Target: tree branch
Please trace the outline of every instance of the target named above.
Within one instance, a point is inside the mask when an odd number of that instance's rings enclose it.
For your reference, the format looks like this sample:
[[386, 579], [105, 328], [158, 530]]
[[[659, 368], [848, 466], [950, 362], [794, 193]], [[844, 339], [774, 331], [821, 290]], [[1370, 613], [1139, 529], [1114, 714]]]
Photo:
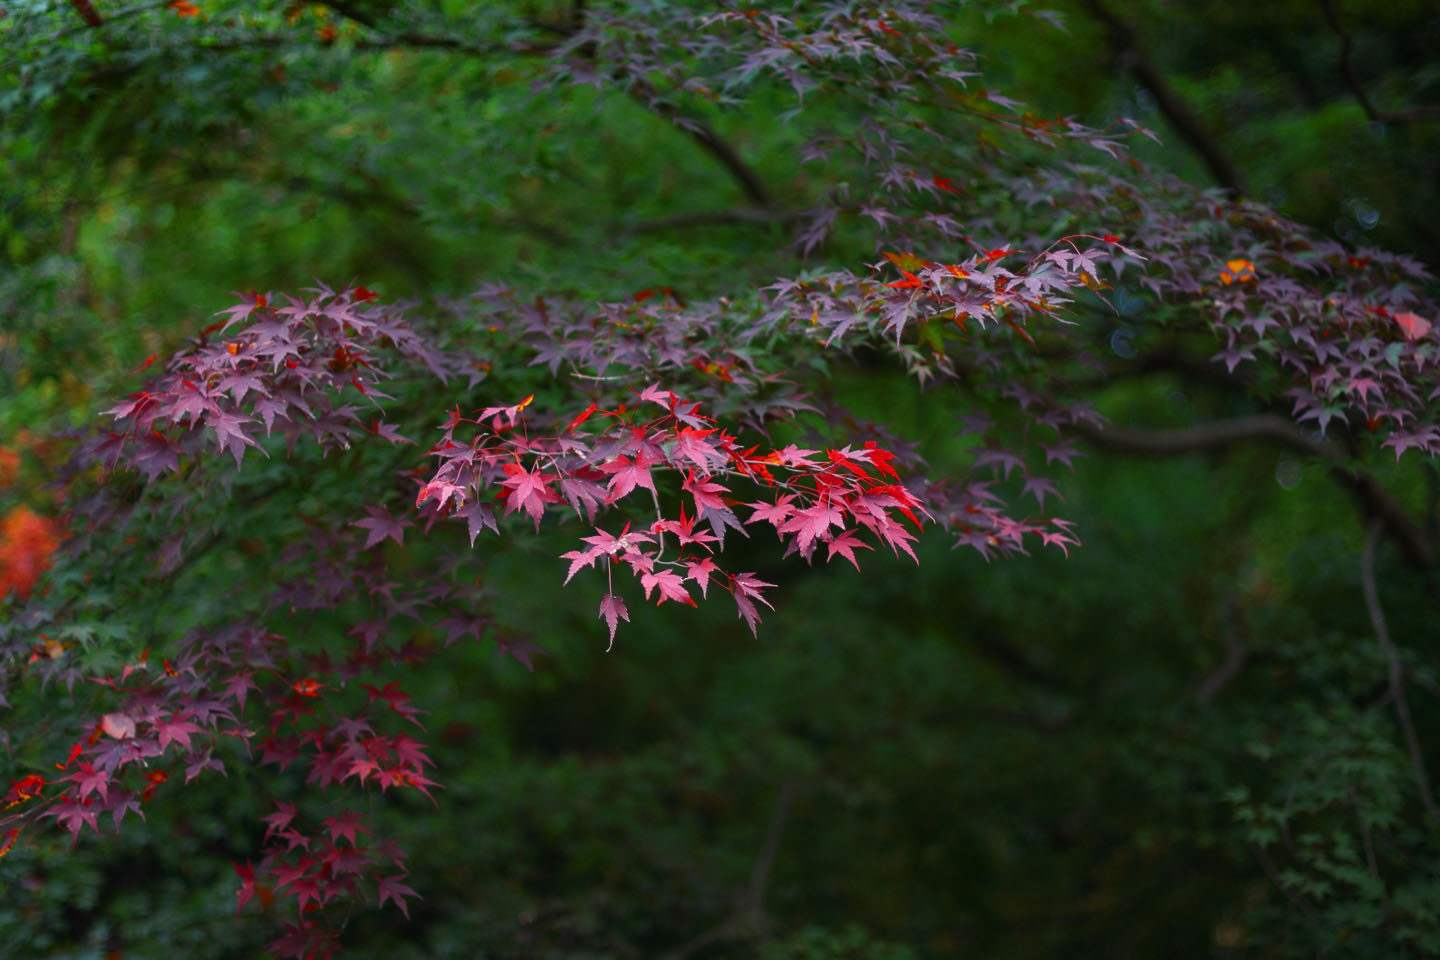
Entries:
[[773, 223], [784, 223], [799, 219], [803, 214], [751, 207], [740, 207], [728, 210], [684, 212], [635, 223], [621, 229], [620, 236], [628, 236], [636, 234], [694, 227], [720, 225], [765, 225]]
[[1422, 107], [1396, 111], [1383, 111], [1376, 108], [1354, 70], [1351, 60], [1353, 38], [1341, 23], [1331, 0], [1318, 0], [1330, 29], [1341, 39], [1341, 48], [1337, 66], [1342, 79], [1370, 120], [1385, 123], [1404, 123], [1440, 118], [1440, 106]]
[[764, 939], [766, 935], [764, 911], [764, 903], [768, 881], [788, 819], [789, 812], [803, 782], [800, 776], [792, 776], [782, 787], [771, 814], [770, 823], [755, 862], [748, 890], [742, 896], [736, 910], [719, 923], [664, 955], [664, 960], [681, 960], [720, 940], [733, 938], [752, 939]]
[[1361, 578], [1366, 604], [1377, 640], [1388, 664], [1389, 694], [1399, 720], [1407, 751], [1423, 804], [1432, 820], [1440, 818], [1432, 792], [1422, 752], [1410, 713], [1404, 687], [1403, 665], [1398, 651], [1392, 643], [1378, 593], [1374, 565], [1376, 547], [1383, 531], [1383, 524], [1377, 519], [1369, 526], [1361, 559]]
[[[715, 158], [738, 183], [751, 203], [761, 208], [774, 207], [774, 201], [762, 179], [740, 156], [734, 147], [709, 126], [696, 118], [683, 116], [675, 106], [661, 98], [655, 88], [642, 78], [637, 78], [625, 89], [630, 97], [660, 117], [669, 121]], [[583, 4], [577, 3], [572, 10], [569, 24], [560, 24], [531, 20], [528, 25], [570, 40], [581, 30], [584, 11]], [[378, 22], [345, 0], [326, 0], [325, 5], [358, 24], [379, 31]], [[395, 39], [405, 44], [421, 46], [441, 46], [469, 52], [463, 44], [436, 37], [399, 35]], [[534, 46], [518, 52], [538, 53], [551, 51], [549, 46]]]
[[668, 120], [714, 157], [738, 183], [751, 203], [762, 208], [774, 207], [774, 201], [768, 189], [755, 171], [747, 165], [734, 148], [708, 125], [692, 117], [683, 117], [674, 105], [660, 99], [647, 82], [639, 81], [629, 89], [631, 97], [659, 116]]
[[1408, 562], [1419, 569], [1428, 570], [1434, 567], [1435, 561], [1433, 548], [1421, 529], [1410, 519], [1403, 506], [1397, 502], [1372, 474], [1360, 467], [1351, 466], [1341, 451], [1331, 444], [1313, 439], [1288, 420], [1273, 414], [1260, 414], [1178, 430], [1139, 430], [1115, 426], [1097, 427], [1080, 421], [1071, 428], [1093, 443], [1119, 452], [1152, 456], [1173, 456], [1185, 453], [1225, 447], [1238, 442], [1261, 440], [1276, 442], [1322, 461], [1332, 477], [1349, 491], [1367, 515], [1377, 521], [1396, 540]]
[[1081, 0], [1082, 4], [1108, 30], [1112, 49], [1117, 59], [1154, 98], [1158, 107], [1179, 134], [1195, 151], [1218, 184], [1236, 193], [1245, 193], [1242, 179], [1217, 140], [1203, 122], [1173, 90], [1158, 67], [1148, 58], [1132, 27], [1120, 19], [1099, 0]]

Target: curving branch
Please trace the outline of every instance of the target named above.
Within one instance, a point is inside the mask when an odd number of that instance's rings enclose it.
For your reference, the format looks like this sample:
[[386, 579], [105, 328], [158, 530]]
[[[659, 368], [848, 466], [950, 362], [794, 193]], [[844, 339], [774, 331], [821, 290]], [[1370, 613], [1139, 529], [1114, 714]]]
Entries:
[[1082, 4], [1107, 30], [1113, 52], [1117, 59], [1154, 98], [1158, 107], [1178, 133], [1195, 151], [1217, 183], [1236, 193], [1245, 193], [1242, 178], [1214, 135], [1172, 88], [1162, 72], [1146, 54], [1142, 43], [1131, 26], [1122, 20], [1100, 0], [1081, 0]]
[[[711, 127], [696, 118], [683, 115], [676, 106], [661, 98], [652, 85], [642, 78], [632, 78], [632, 82], [625, 87], [626, 93], [645, 108], [678, 128], [719, 162], [739, 185], [751, 203], [760, 208], [774, 207], [774, 199], [762, 179], [743, 159], [735, 148]], [[397, 45], [445, 48], [467, 53], [493, 53], [494, 49], [478, 48], [448, 38], [416, 35], [398, 35], [392, 38]], [[584, 12], [583, 3], [577, 3], [568, 22], [563, 24], [531, 20], [528, 25], [558, 36], [561, 43], [570, 41], [580, 30]], [[347, 19], [377, 32], [384, 32], [376, 19], [345, 0], [325, 0], [325, 5]], [[519, 48], [506, 48], [512, 53], [549, 54], [559, 45], [538, 44]]]
[[1434, 549], [1422, 529], [1413, 522], [1404, 508], [1369, 471], [1351, 464], [1340, 450], [1330, 443], [1312, 438], [1292, 422], [1274, 414], [1258, 414], [1184, 429], [1143, 430], [1114, 426], [1098, 427], [1082, 421], [1072, 425], [1075, 432], [1097, 445], [1119, 452], [1145, 456], [1173, 456], [1185, 453], [1225, 447], [1235, 443], [1257, 440], [1275, 442], [1324, 462], [1333, 479], [1349, 490], [1364, 512], [1395, 539], [1409, 563], [1419, 569], [1428, 570], [1435, 566]]
[[1354, 71], [1351, 59], [1353, 38], [1341, 23], [1331, 0], [1319, 0], [1322, 9], [1329, 27], [1342, 41], [1337, 67], [1343, 81], [1370, 120], [1385, 123], [1406, 123], [1430, 119], [1440, 119], [1440, 106], [1420, 107], [1397, 111], [1383, 111], [1378, 109], [1370, 99], [1363, 85]]

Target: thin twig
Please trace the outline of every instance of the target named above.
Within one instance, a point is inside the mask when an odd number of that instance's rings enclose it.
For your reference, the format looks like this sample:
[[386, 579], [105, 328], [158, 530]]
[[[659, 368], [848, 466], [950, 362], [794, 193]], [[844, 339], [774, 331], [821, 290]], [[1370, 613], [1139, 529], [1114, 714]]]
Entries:
[[791, 777], [782, 787], [773, 809], [770, 824], [753, 868], [747, 905], [755, 920], [758, 933], [763, 936], [764, 928], [764, 906], [768, 882], [784, 831], [788, 821], [789, 813], [802, 782], [799, 777]]
[[1160, 69], [1149, 59], [1133, 28], [1118, 17], [1099, 0], [1081, 0], [1084, 7], [1107, 28], [1116, 58], [1154, 98], [1157, 106], [1184, 140], [1195, 150], [1218, 184], [1237, 193], [1245, 193], [1241, 177], [1218, 141], [1203, 122], [1169, 85]]
[[736, 909], [717, 924], [663, 955], [664, 960], [681, 960], [720, 940], [729, 938], [764, 939], [766, 935], [764, 904], [769, 879], [793, 803], [803, 782], [802, 777], [794, 776], [784, 783], [771, 814], [770, 823], [753, 867], [749, 886]]
[[1317, 911], [1303, 895], [1289, 889], [1285, 884], [1274, 861], [1259, 844], [1252, 844], [1252, 850], [1267, 875], [1278, 890], [1295, 906], [1312, 919], [1317, 918]]
[[1249, 659], [1249, 652], [1241, 639], [1237, 622], [1243, 616], [1232, 601], [1226, 605], [1227, 625], [1225, 631], [1226, 659], [1219, 667], [1202, 677], [1195, 690], [1195, 700], [1198, 706], [1206, 706], [1221, 692], [1240, 675]]
[[1384, 529], [1383, 523], [1377, 517], [1368, 529], [1361, 560], [1361, 577], [1366, 604], [1379, 645], [1388, 662], [1389, 689], [1401, 727], [1412, 768], [1423, 804], [1432, 819], [1440, 818], [1432, 793], [1422, 752], [1409, 710], [1404, 688], [1403, 664], [1397, 650], [1391, 640], [1378, 593], [1374, 567], [1376, 548]]

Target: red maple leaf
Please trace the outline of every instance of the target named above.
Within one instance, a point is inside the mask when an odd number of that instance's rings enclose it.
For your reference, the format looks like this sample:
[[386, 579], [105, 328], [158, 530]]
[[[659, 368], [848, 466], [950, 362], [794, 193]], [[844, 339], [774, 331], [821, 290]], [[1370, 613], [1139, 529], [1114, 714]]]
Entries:
[[82, 762], [77, 765], [77, 771], [62, 779], [74, 782], [77, 788], [76, 794], [78, 798], [84, 798], [93, 792], [98, 794], [103, 803], [107, 798], [109, 786], [111, 782], [111, 775], [106, 770], [97, 770], [89, 763]]
[[746, 572], [734, 575], [731, 579], [732, 596], [736, 603], [740, 616], [746, 621], [752, 632], [752, 636], [758, 637], [757, 625], [760, 620], [758, 610], [752, 601], [758, 601], [773, 609], [772, 605], [764, 599], [760, 592], [762, 588], [768, 588], [776, 585], [756, 579], [753, 573]]
[[683, 586], [684, 577], [672, 571], [663, 571], [644, 573], [641, 577], [641, 585], [645, 592], [646, 600], [650, 598], [652, 590], [658, 588], [660, 596], [657, 602], [657, 606], [668, 600], [679, 601], [695, 607], [693, 600]]
[[500, 485], [511, 490], [506, 500], [505, 515], [522, 509], [534, 520], [537, 532], [546, 504], [559, 502], [559, 497], [549, 486], [549, 478], [539, 472], [528, 471], [520, 463], [507, 463], [502, 466], [507, 476]]
[[188, 720], [157, 720], [154, 725], [159, 739], [159, 744], [162, 750], [167, 748], [171, 743], [179, 743], [184, 749], [189, 750], [191, 745], [191, 735], [202, 732], [198, 725]]
[[326, 818], [322, 823], [322, 827], [329, 832], [333, 843], [337, 843], [341, 839], [347, 839], [353, 847], [357, 842], [357, 832], [372, 833], [369, 829], [365, 827], [359, 814], [353, 811], [345, 811], [336, 816]]
[[236, 917], [240, 911], [254, 896], [256, 892], [256, 885], [253, 867], [248, 860], [243, 866], [232, 862], [231, 866], [243, 882], [237, 893]]
[[692, 470], [683, 482], [682, 487], [684, 491], [690, 493], [694, 499], [698, 516], [704, 517], [707, 511], [722, 511], [726, 509], [720, 494], [729, 492], [727, 488], [707, 479], [697, 479]]
[[587, 408], [569, 422], [562, 432], [568, 433], [584, 422], [597, 411], [597, 404], [592, 402]]
[[653, 479], [650, 472], [650, 467], [663, 461], [641, 450], [636, 453], [633, 460], [622, 455], [600, 466], [600, 471], [613, 475], [608, 486], [608, 501], [613, 502], [623, 498], [633, 491], [637, 486], [656, 492]]
[[842, 527], [844, 523], [844, 516], [842, 508], [831, 500], [824, 500], [799, 511], [777, 529], [780, 534], [792, 533], [796, 535], [796, 544], [802, 555], [808, 555], [816, 538], [828, 539], [830, 527]]
[[417, 892], [402, 882], [406, 874], [393, 874], [381, 877], [377, 883], [379, 897], [378, 905], [383, 907], [388, 900], [394, 902], [408, 921], [408, 908], [405, 897], [420, 898]]
[[707, 596], [708, 583], [711, 574], [721, 572], [712, 558], [706, 557], [698, 561], [687, 561], [687, 577], [698, 584], [703, 597]]
[[281, 800], [276, 802], [277, 811], [260, 818], [261, 822], [267, 823], [265, 839], [267, 843], [272, 834], [286, 830], [297, 814], [296, 806]]
[[837, 552], [850, 561], [857, 571], [860, 569], [858, 562], [854, 554], [854, 549], [874, 549], [854, 536], [854, 531], [846, 531], [829, 542], [827, 560], [833, 559]]

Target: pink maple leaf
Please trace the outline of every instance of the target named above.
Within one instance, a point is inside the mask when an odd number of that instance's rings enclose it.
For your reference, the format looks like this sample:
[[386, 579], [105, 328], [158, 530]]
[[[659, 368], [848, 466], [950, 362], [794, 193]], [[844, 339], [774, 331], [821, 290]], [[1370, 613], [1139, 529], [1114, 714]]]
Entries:
[[684, 577], [672, 571], [663, 571], [645, 573], [640, 577], [647, 601], [650, 597], [652, 590], [658, 589], [660, 595], [657, 605], [669, 600], [685, 603], [694, 607], [694, 602], [683, 586]]
[[707, 596], [708, 584], [711, 574], [721, 572], [712, 558], [706, 557], [698, 561], [687, 561], [687, 577], [698, 584], [703, 597]]
[[777, 529], [780, 534], [796, 534], [796, 543], [802, 555], [808, 555], [816, 539], [828, 539], [830, 527], [843, 527], [844, 521], [843, 509], [839, 505], [827, 499], [799, 511]]
[[609, 631], [609, 646], [607, 646], [607, 652], [612, 648], [616, 633], [618, 620], [630, 621], [627, 608], [622, 598], [613, 594], [605, 594], [600, 603], [598, 616], [604, 619], [608, 625]]
[[763, 521], [769, 522], [778, 529], [786, 522], [796, 509], [792, 504], [795, 496], [787, 494], [778, 498], [774, 503], [754, 502], [745, 504], [753, 509], [754, 513], [744, 522], [751, 523]]
[[827, 561], [832, 559], [838, 553], [851, 562], [858, 572], [860, 568], [854, 553], [854, 549], [873, 549], [872, 547], [855, 537], [853, 531], [847, 530], [829, 542], [827, 556]]
[[739, 615], [746, 621], [752, 632], [752, 636], [758, 637], [757, 625], [760, 621], [759, 613], [753, 601], [758, 601], [773, 609], [772, 605], [762, 597], [761, 589], [776, 586], [757, 579], [752, 572], [735, 574], [731, 579], [732, 596], [737, 605]]

